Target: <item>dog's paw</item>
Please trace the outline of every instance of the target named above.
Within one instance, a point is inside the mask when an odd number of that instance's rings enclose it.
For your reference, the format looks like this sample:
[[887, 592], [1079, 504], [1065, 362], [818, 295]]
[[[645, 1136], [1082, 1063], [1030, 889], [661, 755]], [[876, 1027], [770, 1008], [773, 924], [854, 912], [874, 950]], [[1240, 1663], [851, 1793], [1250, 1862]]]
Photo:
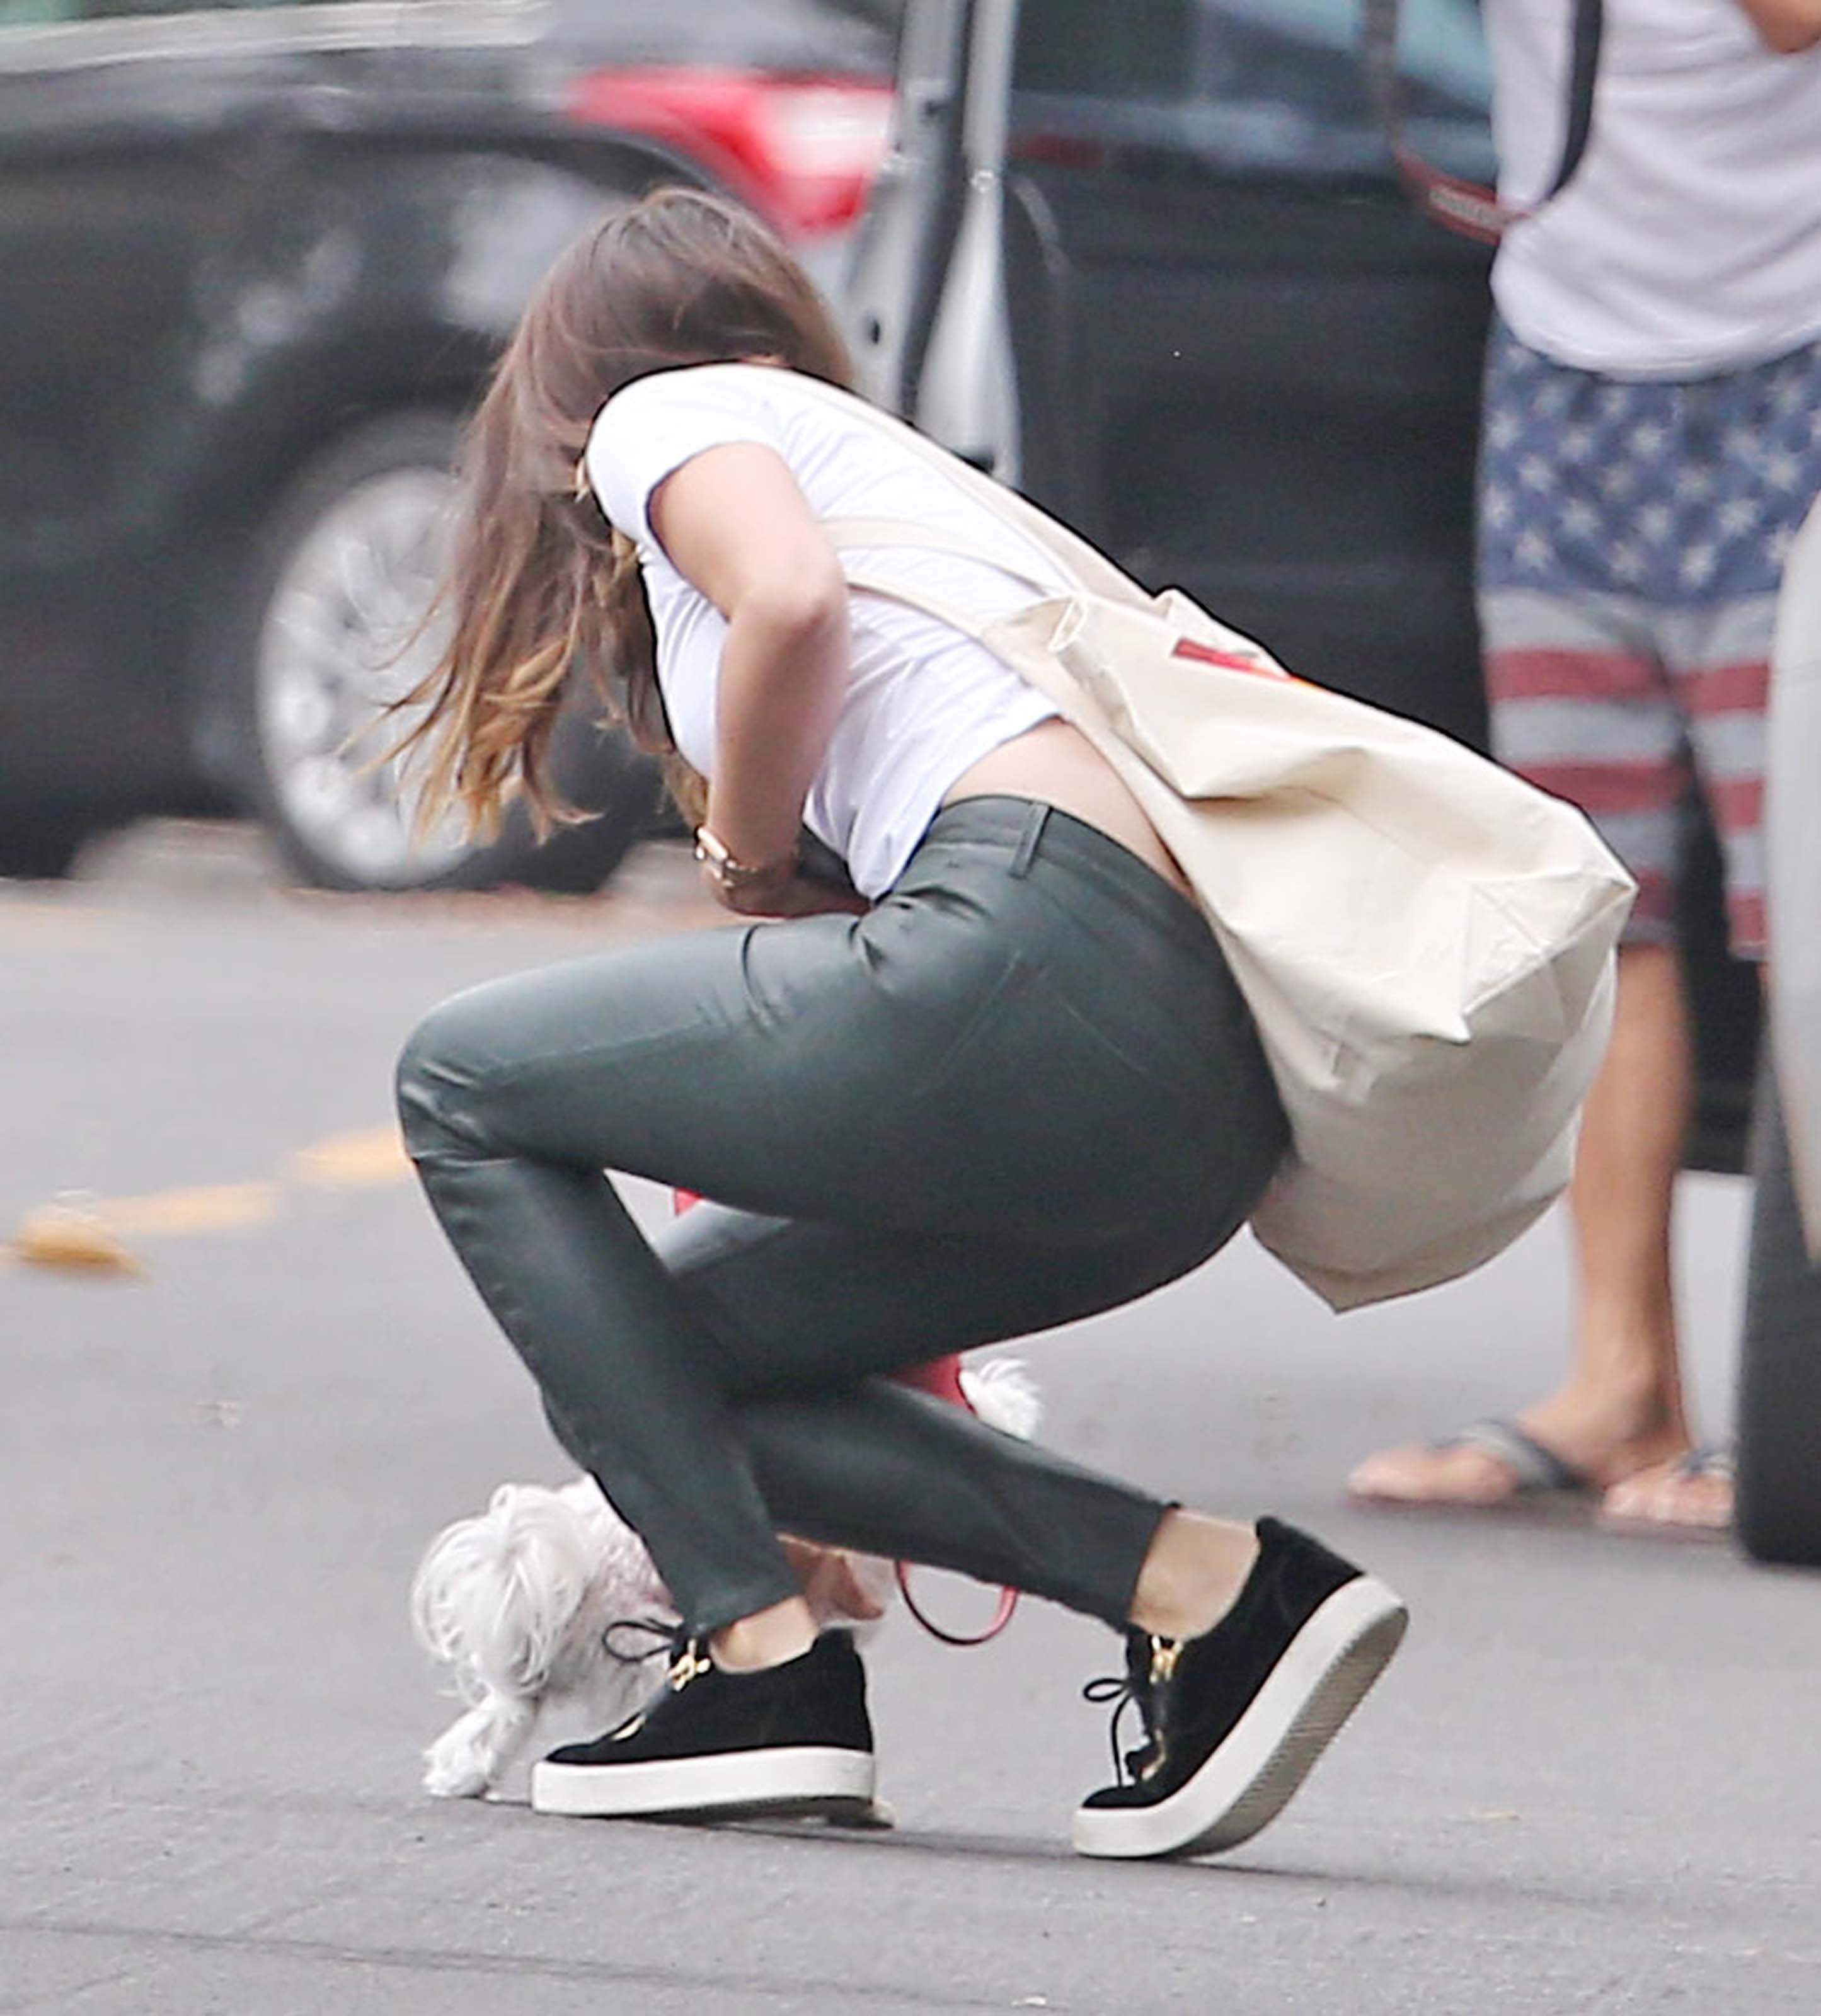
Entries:
[[490, 1784], [485, 1771], [471, 1759], [449, 1760], [438, 1755], [434, 1748], [425, 1752], [426, 1766], [422, 1781], [423, 1789], [433, 1798], [452, 1799], [482, 1798], [489, 1791]]
[[477, 1798], [487, 1795], [528, 1741], [536, 1719], [535, 1710], [521, 1702], [497, 1697], [465, 1713], [426, 1750], [423, 1787], [431, 1796], [445, 1798]]

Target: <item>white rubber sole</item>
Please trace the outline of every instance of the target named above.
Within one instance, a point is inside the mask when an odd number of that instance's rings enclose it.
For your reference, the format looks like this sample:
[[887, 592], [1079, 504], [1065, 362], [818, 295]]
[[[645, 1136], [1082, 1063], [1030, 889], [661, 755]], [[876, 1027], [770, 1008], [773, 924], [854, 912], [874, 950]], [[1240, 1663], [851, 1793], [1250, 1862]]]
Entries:
[[1211, 1852], [1233, 1847], [1256, 1834], [1282, 1809], [1397, 1650], [1408, 1625], [1408, 1610], [1393, 1591], [1370, 1576], [1360, 1576], [1340, 1589], [1316, 1611], [1292, 1643], [1229, 1735], [1193, 1777], [1170, 1796], [1148, 1808], [1077, 1809], [1073, 1826], [1073, 1846], [1084, 1856], [1112, 1859], [1140, 1859]]
[[800, 1747], [621, 1765], [588, 1766], [539, 1762], [532, 1769], [531, 1803], [539, 1813], [586, 1817], [618, 1817], [752, 1813], [866, 1814], [872, 1808], [876, 1778], [875, 1759], [868, 1753], [842, 1748]]

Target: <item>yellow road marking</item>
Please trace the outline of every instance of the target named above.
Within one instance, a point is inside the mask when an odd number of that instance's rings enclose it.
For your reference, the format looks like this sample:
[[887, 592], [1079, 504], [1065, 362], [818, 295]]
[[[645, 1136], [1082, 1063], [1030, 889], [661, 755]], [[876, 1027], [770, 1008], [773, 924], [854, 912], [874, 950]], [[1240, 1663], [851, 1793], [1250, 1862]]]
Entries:
[[99, 1201], [93, 1208], [96, 1216], [123, 1237], [163, 1237], [237, 1229], [276, 1219], [282, 1208], [281, 1186], [272, 1181], [180, 1188], [139, 1197]]
[[294, 1180], [312, 1188], [336, 1189], [377, 1187], [407, 1179], [413, 1172], [400, 1136], [395, 1126], [340, 1132], [296, 1152], [287, 1161], [287, 1172]]
[[288, 1155], [278, 1179], [189, 1186], [123, 1198], [70, 1195], [27, 1212], [9, 1242], [0, 1243], [0, 1265], [10, 1261], [83, 1273], [142, 1273], [145, 1264], [129, 1242], [232, 1231], [272, 1222], [281, 1216], [293, 1187], [323, 1190], [374, 1189], [407, 1179], [412, 1171], [396, 1128], [389, 1126], [338, 1132]]
[[54, 1204], [31, 1211], [20, 1223], [8, 1256], [32, 1265], [85, 1273], [135, 1273], [142, 1271], [141, 1262], [115, 1232], [92, 1211], [74, 1204]]

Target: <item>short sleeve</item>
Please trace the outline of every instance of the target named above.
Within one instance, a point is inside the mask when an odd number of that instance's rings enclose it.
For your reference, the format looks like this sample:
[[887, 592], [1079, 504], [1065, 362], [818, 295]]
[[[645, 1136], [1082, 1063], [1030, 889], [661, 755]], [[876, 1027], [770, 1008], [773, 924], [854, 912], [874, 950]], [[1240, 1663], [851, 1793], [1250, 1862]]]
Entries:
[[611, 398], [594, 422], [584, 454], [590, 484], [609, 523], [644, 547], [656, 545], [647, 516], [651, 495], [674, 470], [710, 448], [735, 443], [754, 443], [784, 452], [777, 417], [744, 374], [733, 379], [680, 369], [662, 373], [635, 381]]

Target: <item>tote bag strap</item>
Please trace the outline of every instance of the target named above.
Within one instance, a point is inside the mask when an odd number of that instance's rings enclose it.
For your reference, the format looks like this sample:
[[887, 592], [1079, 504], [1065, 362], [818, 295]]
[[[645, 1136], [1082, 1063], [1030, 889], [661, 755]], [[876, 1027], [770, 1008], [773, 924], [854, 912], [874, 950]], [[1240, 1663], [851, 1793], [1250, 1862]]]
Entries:
[[[1069, 580], [1111, 600], [1148, 607], [1150, 599], [1146, 592], [1097, 549], [1028, 501], [925, 437], [911, 427], [858, 396], [806, 374], [798, 374], [797, 383], [827, 405], [897, 445], [903, 451], [941, 473], [950, 482], [1053, 560]], [[769, 372], [773, 366], [729, 363], [691, 367], [708, 372]]]
[[[1031, 588], [1040, 600], [1071, 600], [1070, 592], [1040, 578], [1035, 570], [1026, 571], [961, 538], [910, 521], [855, 518], [824, 520], [822, 529], [842, 556], [857, 549], [917, 548], [990, 565]], [[888, 574], [848, 563], [843, 557], [843, 569], [849, 586], [911, 607], [979, 642], [986, 643], [990, 622], [958, 603]]]
[[[1045, 639], [1029, 635], [1015, 656], [1008, 653], [990, 634], [997, 625], [984, 622], [973, 613], [896, 578], [843, 564], [849, 585], [913, 607], [975, 639], [1054, 704], [1062, 716], [1080, 730], [1130, 783], [1132, 770], [1145, 761], [1122, 738], [1100, 704], [1084, 691], [1061, 654], [1060, 647], [1079, 623], [1085, 599], [1079, 593], [1051, 594], [1045, 599], [1059, 609], [1058, 619]], [[978, 549], [935, 531], [900, 521], [856, 519], [824, 521], [824, 527], [838, 553], [853, 547], [901, 544], [980, 558]]]
[[1069, 592], [1033, 563], [995, 549], [989, 551], [974, 541], [917, 521], [887, 518], [845, 517], [822, 521], [822, 529], [839, 553], [862, 549], [910, 548], [935, 552], [990, 567], [1032, 589], [1042, 599], [1047, 599]]

